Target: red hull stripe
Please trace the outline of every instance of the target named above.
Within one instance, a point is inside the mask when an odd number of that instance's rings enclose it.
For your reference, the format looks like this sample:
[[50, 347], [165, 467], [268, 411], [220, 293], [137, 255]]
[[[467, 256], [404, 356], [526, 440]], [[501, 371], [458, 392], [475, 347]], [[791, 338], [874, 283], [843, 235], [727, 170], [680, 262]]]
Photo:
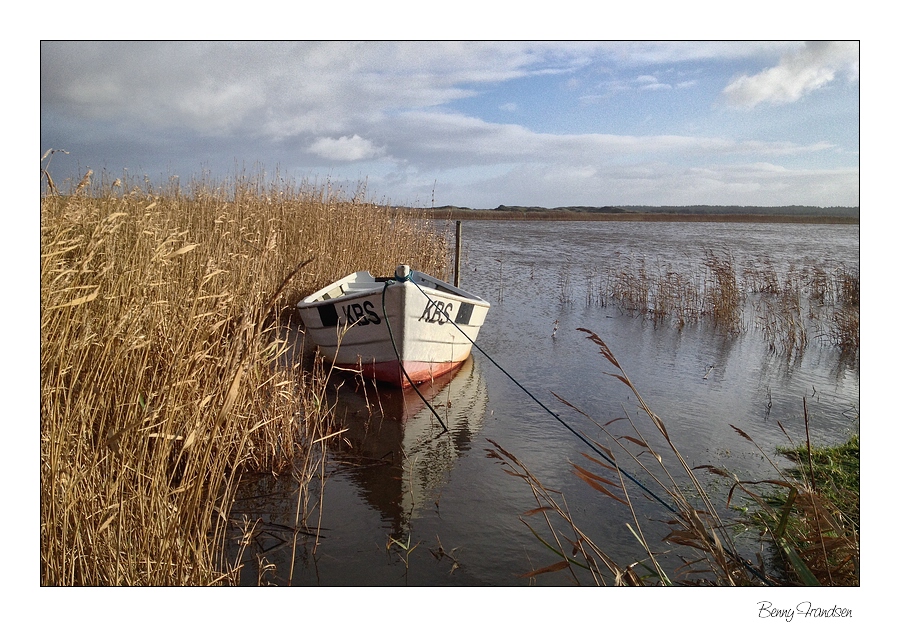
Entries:
[[397, 361], [381, 362], [352, 366], [360, 370], [365, 377], [386, 382], [405, 388], [411, 386], [406, 377], [407, 374], [414, 384], [419, 384], [433, 379], [448, 373], [461, 366], [464, 361], [448, 362], [437, 362], [403, 361], [403, 368], [407, 371], [405, 376]]

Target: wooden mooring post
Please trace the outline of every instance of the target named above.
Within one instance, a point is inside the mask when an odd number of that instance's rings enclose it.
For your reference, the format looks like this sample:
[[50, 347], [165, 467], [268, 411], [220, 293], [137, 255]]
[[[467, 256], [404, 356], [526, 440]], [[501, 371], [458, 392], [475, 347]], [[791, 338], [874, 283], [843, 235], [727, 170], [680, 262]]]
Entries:
[[456, 224], [455, 260], [454, 279], [454, 286], [459, 287], [460, 285], [461, 257], [462, 236], [461, 221], [457, 219]]

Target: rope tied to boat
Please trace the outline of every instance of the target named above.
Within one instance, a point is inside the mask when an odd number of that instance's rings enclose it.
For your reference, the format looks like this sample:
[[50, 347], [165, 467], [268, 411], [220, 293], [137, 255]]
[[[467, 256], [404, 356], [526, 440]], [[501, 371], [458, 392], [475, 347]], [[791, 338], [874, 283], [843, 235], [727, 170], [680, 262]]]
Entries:
[[396, 269], [394, 278], [385, 280], [381, 296], [382, 312], [398, 365], [404, 376], [422, 401], [429, 409], [438, 421], [445, 433], [449, 431], [443, 420], [432, 405], [422, 394], [417, 386], [410, 377], [404, 365], [397, 347], [386, 306], [385, 300], [388, 287], [393, 283], [402, 283], [408, 281], [416, 282], [412, 280], [412, 272], [409, 266], [401, 265]]
[[413, 272], [408, 265], [399, 265], [395, 270], [393, 281], [402, 282], [411, 281]]
[[[665, 501], [635, 477], [620, 467], [618, 463], [606, 454], [584, 435], [565, 422], [561, 417], [542, 402], [496, 361], [481, 347], [450, 317], [446, 316], [447, 320], [484, 356], [537, 404], [603, 459], [618, 469], [621, 474], [674, 515], [679, 516], [679, 513], [674, 506]], [[741, 564], [749, 572], [755, 576], [766, 585], [771, 585], [771, 581], [762, 573], [745, 559], [734, 554], [730, 549], [723, 547], [726, 553]], [[410, 269], [402, 279], [396, 277], [401, 269], [409, 266], [399, 266], [395, 274], [395, 281], [410, 281], [431, 303], [435, 303], [413, 277]], [[417, 393], [439, 420], [446, 431], [446, 426], [426, 399], [416, 389]], [[384, 311], [384, 292], [393, 280], [385, 282], [385, 286], [382, 296], [382, 308]], [[390, 334], [390, 326], [388, 321], [388, 329]], [[391, 340], [394, 345], [393, 334]]]

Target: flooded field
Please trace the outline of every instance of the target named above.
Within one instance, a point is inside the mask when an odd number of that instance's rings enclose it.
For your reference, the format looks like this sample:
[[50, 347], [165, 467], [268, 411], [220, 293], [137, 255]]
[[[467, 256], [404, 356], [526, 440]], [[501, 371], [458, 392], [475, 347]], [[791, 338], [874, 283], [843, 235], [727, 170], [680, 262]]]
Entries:
[[[488, 456], [495, 443], [517, 457], [546, 487], [560, 492], [579, 527], [615, 559], [628, 563], [644, 556], [627, 526], [632, 517], [627, 508], [592, 489], [573, 473], [573, 463], [584, 463], [589, 448], [509, 379], [509, 374], [572, 427], [592, 439], [602, 439], [598, 426], [558, 399], [563, 398], [601, 424], [628, 417], [654, 437], [630, 389], [608, 374], [614, 371], [580, 327], [602, 337], [652, 410], [660, 416], [689, 465], [716, 465], [747, 480], [772, 477], [773, 470], [758, 449], [733, 430], [740, 427], [772, 458], [777, 446], [804, 439], [804, 397], [808, 407], [813, 443], [840, 443], [859, 426], [859, 351], [844, 354], [833, 344], [825, 320], [804, 305], [803, 346], [785, 346], [765, 329], [768, 306], [765, 294], [747, 291], [739, 329], [724, 329], [705, 320], [681, 322], [627, 310], [604, 298], [619, 272], [676, 272], [702, 282], [710, 253], [729, 259], [742, 282], [756, 272], [774, 272], [777, 279], [859, 270], [859, 226], [794, 224], [464, 221], [462, 287], [493, 303], [472, 357], [460, 371], [422, 389], [446, 426], [446, 430], [413, 392], [365, 384], [350, 376], [340, 376], [331, 397], [345, 433], [325, 464], [322, 500], [299, 503], [296, 484], [288, 477], [246, 482], [232, 514], [256, 525], [242, 582], [335, 586], [468, 586], [573, 585], [568, 572], [520, 577], [557, 560], [523, 522], [523, 514], [536, 506], [531, 489]], [[634, 507], [646, 522], [645, 534], [657, 542], [666, 534], [665, 513], [654, 501], [638, 497]], [[730, 484], [710, 478], [710, 494], [723, 502]], [[291, 529], [301, 517], [313, 531], [295, 536]]]

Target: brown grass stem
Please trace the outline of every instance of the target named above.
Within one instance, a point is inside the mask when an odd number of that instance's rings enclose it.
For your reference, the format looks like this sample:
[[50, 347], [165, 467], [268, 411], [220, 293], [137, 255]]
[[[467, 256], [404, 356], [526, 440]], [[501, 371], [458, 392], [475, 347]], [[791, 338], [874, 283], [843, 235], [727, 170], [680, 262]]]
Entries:
[[[42, 585], [201, 585], [238, 582], [240, 566], [225, 557], [233, 552], [228, 530], [240, 527], [229, 514], [241, 476], [250, 471], [294, 474], [304, 502], [297, 526], [301, 531], [309, 511], [307, 486], [322, 469], [334, 416], [323, 398], [326, 375], [293, 344], [303, 340], [296, 324], [285, 321], [297, 299], [358, 268], [389, 276], [400, 262], [444, 278], [448, 264], [446, 243], [419, 214], [368, 200], [363, 187], [351, 195], [332, 185], [239, 175], [226, 182], [193, 181], [184, 188], [175, 177], [164, 188], [88, 172], [77, 185], [52, 183], [41, 200], [41, 579]], [[42, 160], [42, 179], [49, 178], [49, 155]]]

